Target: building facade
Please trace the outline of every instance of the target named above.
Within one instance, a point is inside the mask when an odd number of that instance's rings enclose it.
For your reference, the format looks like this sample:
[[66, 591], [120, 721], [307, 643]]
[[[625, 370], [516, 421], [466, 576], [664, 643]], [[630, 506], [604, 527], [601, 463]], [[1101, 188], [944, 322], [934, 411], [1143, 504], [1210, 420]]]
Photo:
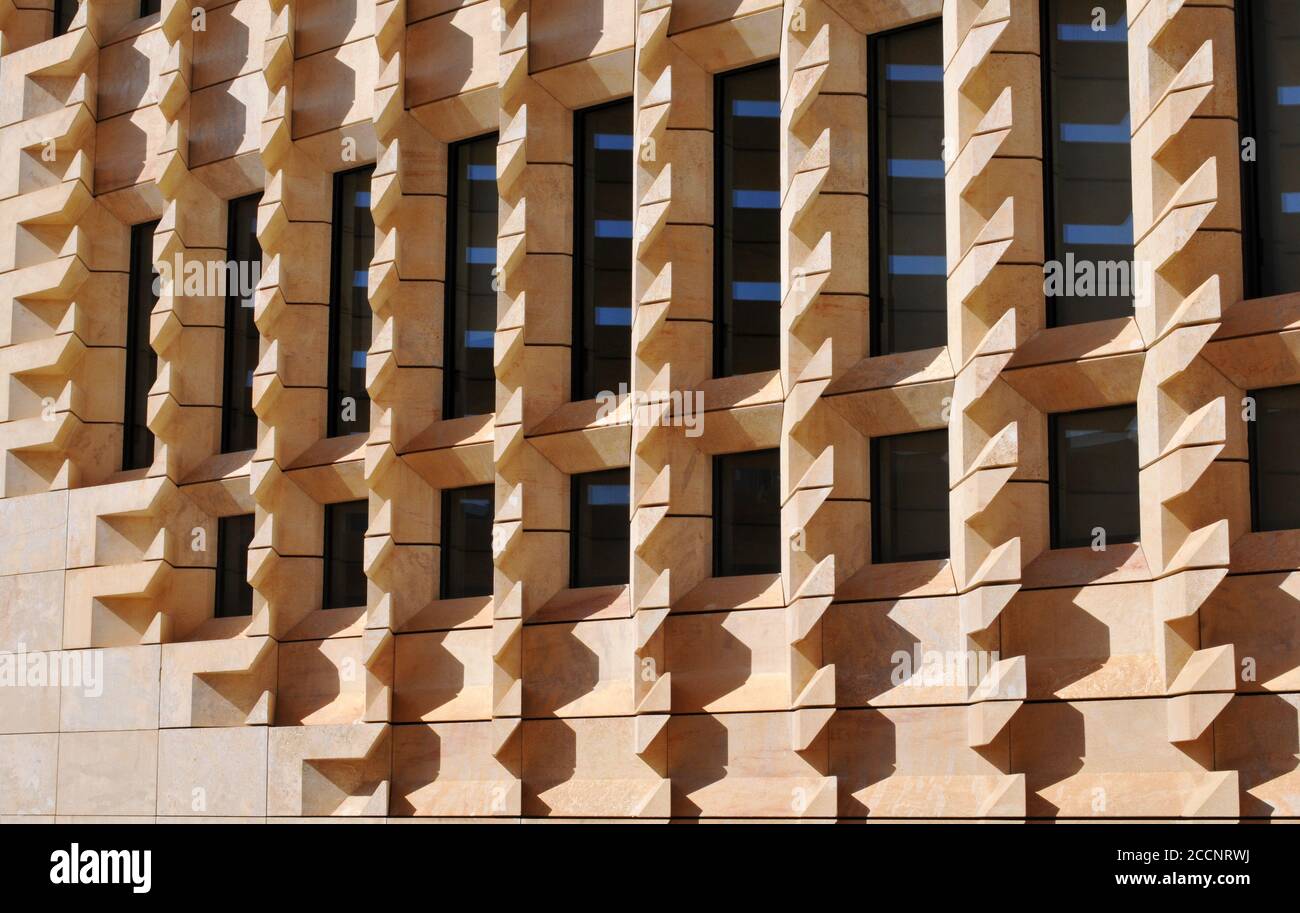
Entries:
[[0, 815], [5, 820], [887, 820], [1268, 819], [1300, 816], [1300, 175], [1300, 15], [1288, 1], [1170, 3], [1155, 0], [178, 0], [0, 0]]

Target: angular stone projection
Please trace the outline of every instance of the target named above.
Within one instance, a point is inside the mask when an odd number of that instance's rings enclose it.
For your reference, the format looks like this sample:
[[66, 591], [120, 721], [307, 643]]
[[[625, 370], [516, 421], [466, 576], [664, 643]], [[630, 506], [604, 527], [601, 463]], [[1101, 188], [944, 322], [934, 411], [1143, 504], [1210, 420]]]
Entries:
[[[1300, 465], [1300, 425], [1300, 375], [1300, 288], [1276, 292], [1294, 268], [1300, 192], [1241, 149], [1255, 104], [1238, 98], [1238, 63], [1274, 59], [1237, 45], [1296, 33], [1267, 3], [1086, 2], [1023, 0], [165, 0], [152, 16], [125, 0], [84, 0], [57, 37], [49, 3], [0, 2], [0, 818], [5, 821], [528, 820], [1241, 820], [1300, 816], [1300, 530], [1284, 527]], [[1300, 89], [1260, 70], [1251, 97], [1283, 99], [1262, 150], [1298, 125]]]

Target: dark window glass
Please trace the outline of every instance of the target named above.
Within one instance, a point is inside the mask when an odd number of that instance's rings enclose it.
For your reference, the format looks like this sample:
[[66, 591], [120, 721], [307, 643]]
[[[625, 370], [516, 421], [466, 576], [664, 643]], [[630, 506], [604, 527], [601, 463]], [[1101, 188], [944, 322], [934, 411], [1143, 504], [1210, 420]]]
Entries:
[[333, 228], [333, 270], [330, 313], [330, 396], [327, 404], [329, 435], [336, 436], [369, 431], [370, 402], [366, 388], [366, 357], [371, 341], [372, 314], [368, 298], [368, 274], [374, 250], [374, 227], [370, 209], [370, 184], [374, 165], [335, 174]]
[[445, 323], [444, 418], [492, 413], [495, 409], [495, 382], [493, 351], [498, 296], [493, 286], [497, 259], [498, 195], [496, 180], [496, 134], [452, 145], [450, 152], [448, 247], [446, 286], [450, 291]]
[[152, 311], [157, 301], [155, 282], [156, 274], [152, 265], [153, 236], [158, 225], [157, 221], [133, 226], [131, 230], [126, 350], [122, 469], [127, 470], [151, 466], [154, 454], [154, 438], [147, 425], [149, 391], [157, 377], [157, 356], [150, 343], [150, 325]]
[[1137, 419], [1135, 406], [1119, 407], [1050, 415], [1050, 483], [1053, 548], [1089, 546], [1095, 541], [1094, 528], [1104, 529], [1106, 544], [1137, 541], [1140, 533], [1139, 515]]
[[256, 194], [231, 201], [228, 214], [228, 260], [235, 269], [227, 271], [224, 378], [222, 417], [222, 452], [233, 452], [255, 448], [257, 438], [257, 417], [252, 408], [253, 377], [259, 358], [260, 340], [254, 317], [256, 287], [261, 268], [262, 252], [256, 235], [258, 206], [262, 195]]
[[492, 529], [494, 516], [494, 485], [444, 490], [442, 494], [441, 583], [441, 598], [450, 599], [491, 594], [493, 589]]
[[[1125, 0], [1051, 0], [1044, 4], [1044, 73], [1047, 132], [1045, 150], [1047, 174], [1046, 229], [1050, 281], [1053, 262], [1060, 265], [1061, 287], [1048, 283], [1048, 320], [1054, 325], [1071, 325], [1133, 314], [1133, 213], [1131, 183], [1127, 29]], [[1107, 281], [1070, 283], [1086, 260]]]
[[944, 207], [942, 26], [939, 19], [874, 37], [868, 46], [874, 80], [868, 97], [872, 100], [872, 174], [870, 199], [872, 218], [872, 312], [875, 318], [874, 353], [883, 354], [942, 346], [946, 341], [946, 233]]
[[780, 129], [779, 70], [776, 62], [717, 76], [716, 88], [717, 123], [715, 129], [716, 198], [715, 369], [716, 377], [772, 370], [779, 368], [780, 258]]
[[139, 17], [145, 17], [160, 12], [161, 4], [161, 0], [140, 0]]
[[249, 514], [218, 518], [215, 617], [247, 616], [252, 614], [253, 590], [247, 580], [248, 550], [252, 541], [254, 530], [254, 515]]
[[54, 0], [53, 23], [52, 37], [57, 37], [67, 33], [79, 7], [77, 0]]
[[573, 399], [589, 399], [604, 391], [618, 392], [620, 384], [630, 385], [632, 229], [633, 225], [633, 103], [629, 100], [577, 113], [578, 158], [577, 165], [577, 210], [580, 214], [576, 249], [575, 298], [582, 308], [575, 317]]
[[630, 531], [629, 469], [616, 469], [573, 476], [571, 481], [573, 497], [571, 551], [571, 587], [586, 587], [625, 584], [629, 581]]
[[774, 449], [721, 455], [714, 458], [714, 575], [719, 577], [780, 572], [781, 565], [779, 466], [779, 450]]
[[943, 558], [949, 556], [948, 455], [948, 434], [944, 429], [872, 439], [873, 561], [885, 563]]
[[1255, 419], [1249, 426], [1253, 530], [1266, 531], [1300, 528], [1300, 385], [1254, 390], [1249, 394], [1255, 401]]
[[1300, 9], [1294, 0], [1243, 0], [1235, 5], [1239, 16], [1241, 73], [1239, 79], [1242, 136], [1255, 140], [1255, 160], [1243, 162], [1243, 214], [1245, 230], [1246, 290], [1248, 297], [1263, 297], [1300, 291], [1300, 83]]
[[325, 505], [324, 573], [323, 609], [363, 606], [367, 603], [367, 579], [364, 573], [364, 538], [368, 523], [368, 503], [364, 500]]

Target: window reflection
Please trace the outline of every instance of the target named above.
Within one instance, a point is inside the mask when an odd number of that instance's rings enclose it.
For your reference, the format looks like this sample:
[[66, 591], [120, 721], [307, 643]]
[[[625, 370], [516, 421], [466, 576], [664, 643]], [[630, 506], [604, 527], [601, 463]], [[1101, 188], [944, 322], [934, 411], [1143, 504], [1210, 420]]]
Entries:
[[715, 332], [715, 375], [723, 376], [773, 370], [779, 368], [780, 258], [780, 126], [779, 71], [775, 62], [717, 76], [717, 117], [715, 154], [717, 169], [717, 229], [715, 237], [717, 264]]
[[492, 532], [494, 513], [494, 485], [488, 485], [445, 490], [442, 494], [441, 583], [441, 598], [451, 599], [492, 594], [493, 585]]
[[366, 387], [366, 359], [372, 336], [372, 314], [368, 298], [369, 270], [374, 251], [374, 227], [370, 209], [370, 186], [374, 165], [336, 174], [335, 185], [333, 231], [333, 254], [334, 270], [331, 301], [330, 368], [329, 435], [334, 436], [369, 431], [370, 400]]
[[630, 385], [633, 199], [633, 103], [629, 100], [578, 113], [577, 210], [581, 215], [576, 255], [575, 298], [581, 307], [574, 320], [574, 400], [592, 399], [605, 390], [617, 393], [620, 385]]
[[946, 341], [946, 235], [944, 199], [942, 25], [936, 20], [872, 37], [869, 47], [873, 81], [869, 97], [872, 103], [872, 178], [869, 200], [872, 210], [872, 312], [875, 319], [874, 353], [883, 354], [942, 346]]
[[[1127, 25], [1125, 0], [1051, 0], [1043, 5], [1047, 31], [1043, 50], [1047, 96], [1047, 205], [1048, 215], [1047, 260], [1058, 264], [1062, 284], [1048, 290], [1048, 320], [1054, 325], [1070, 325], [1133, 314], [1133, 289], [1138, 279], [1133, 270], [1134, 236], [1130, 154], [1131, 124], [1129, 108]], [[1104, 283], [1068, 282], [1088, 268], [1099, 274], [1104, 267], [1108, 278]]]
[[714, 458], [714, 516], [715, 576], [747, 575], [779, 572], [781, 565], [779, 466], [779, 450], [773, 449], [722, 455]]
[[573, 476], [573, 512], [571, 587], [585, 587], [624, 584], [629, 581], [630, 533], [629, 469], [616, 469]]
[[1097, 541], [1097, 529], [1103, 530], [1105, 543], [1137, 541], [1140, 532], [1139, 513], [1137, 420], [1135, 406], [1127, 406], [1058, 414], [1049, 417], [1050, 440], [1052, 531], [1054, 548], [1088, 546]]
[[942, 429], [873, 439], [872, 467], [873, 539], [874, 562], [884, 563], [942, 558], [949, 556], [948, 432]]
[[450, 150], [449, 249], [446, 283], [449, 295], [444, 332], [446, 353], [444, 376], [445, 402], [444, 417], [450, 418], [495, 412], [495, 381], [493, 354], [498, 299], [493, 279], [497, 261], [498, 201], [496, 178], [496, 134], [452, 145]]

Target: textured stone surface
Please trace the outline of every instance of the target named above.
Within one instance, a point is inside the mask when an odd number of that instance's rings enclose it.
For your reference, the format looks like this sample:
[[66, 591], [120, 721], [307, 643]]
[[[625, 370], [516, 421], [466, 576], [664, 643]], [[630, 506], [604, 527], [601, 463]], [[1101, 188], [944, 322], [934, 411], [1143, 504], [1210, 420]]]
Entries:
[[[1157, 283], [1130, 318], [1045, 330], [1040, 31], [1037, 0], [597, 0], [238, 0], [204, 5], [206, 29], [190, 29], [194, 0], [163, 0], [162, 13], [136, 21], [126, 0], [84, 0], [68, 34], [50, 40], [48, 10], [0, 3], [0, 651], [102, 660], [102, 694], [29, 681], [0, 684], [0, 821], [770, 820], [1087, 818], [1193, 820], [1300, 816], [1300, 532], [1251, 533], [1241, 396], [1256, 387], [1300, 382], [1300, 295], [1242, 302], [1234, 28], [1224, 5], [1131, 3], [1128, 37], [1136, 255], [1154, 264]], [[866, 34], [943, 16], [948, 268], [947, 347], [870, 358]], [[624, 404], [602, 422], [595, 402], [568, 403], [572, 326], [573, 110], [630, 96], [636, 105], [633, 390], [702, 392], [707, 415], [697, 438]], [[778, 372], [712, 379], [714, 73], [777, 58], [782, 76], [782, 356]], [[220, 454], [222, 297], [163, 293], [151, 318], [159, 372], [148, 401], [156, 458], [145, 470], [120, 472], [129, 226], [155, 219], [154, 259], [224, 257], [227, 200], [259, 192], [264, 272], [256, 295], [258, 447]], [[442, 419], [447, 143], [498, 131], [499, 255], [495, 414]], [[1048, 549], [1047, 414], [1130, 402], [1140, 413], [1142, 542], [1101, 552]], [[373, 162], [369, 432], [326, 439], [332, 173]], [[870, 438], [948, 428], [951, 560], [880, 566], [870, 561]], [[784, 554], [780, 574], [711, 579], [712, 454], [780, 447]], [[631, 584], [588, 591], [567, 589], [570, 474], [626, 467], [632, 483]], [[496, 486], [493, 596], [439, 600], [439, 500], [443, 488]], [[367, 499], [367, 605], [321, 611], [323, 505]], [[222, 516], [255, 513], [251, 617], [212, 619], [213, 554], [192, 546]], [[946, 655], [982, 659], [944, 674]]]

